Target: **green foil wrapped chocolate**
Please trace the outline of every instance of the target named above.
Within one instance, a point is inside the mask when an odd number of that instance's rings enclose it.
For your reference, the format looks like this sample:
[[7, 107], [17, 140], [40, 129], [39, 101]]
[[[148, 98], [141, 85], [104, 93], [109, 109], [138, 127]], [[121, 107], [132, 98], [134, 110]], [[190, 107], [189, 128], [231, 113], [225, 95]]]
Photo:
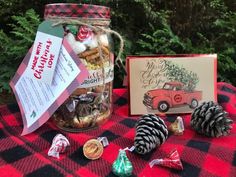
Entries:
[[67, 25], [66, 28], [74, 35], [76, 35], [78, 30], [78, 29], [79, 28], [74, 25]]
[[133, 167], [126, 154], [125, 150], [120, 149], [119, 152], [117, 159], [115, 160], [112, 166], [112, 170], [114, 174], [121, 177], [125, 177], [130, 176], [132, 175]]

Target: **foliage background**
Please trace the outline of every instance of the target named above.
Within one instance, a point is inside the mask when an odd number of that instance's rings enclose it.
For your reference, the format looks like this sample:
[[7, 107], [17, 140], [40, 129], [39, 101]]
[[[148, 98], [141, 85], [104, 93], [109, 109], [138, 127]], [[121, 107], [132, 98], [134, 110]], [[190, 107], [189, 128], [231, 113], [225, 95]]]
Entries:
[[[109, 6], [112, 10], [111, 28], [119, 32], [125, 38], [125, 49], [122, 57], [124, 62], [127, 55], [173, 54], [186, 53], [218, 53], [218, 81], [225, 81], [236, 85], [236, 78], [234, 75], [236, 68], [236, 0], [174, 0], [170, 1], [162, 0], [71, 0], [64, 1], [47, 0], [40, 0], [36, 1], [30, 0], [0, 0], [0, 93], [11, 92], [8, 83], [28, 50], [32, 44], [38, 24], [43, 20], [44, 5], [48, 3], [66, 2], [71, 3], [88, 3]], [[115, 68], [115, 76], [114, 87], [121, 87], [125, 71]], [[115, 39], [115, 48], [118, 49], [118, 40]]]

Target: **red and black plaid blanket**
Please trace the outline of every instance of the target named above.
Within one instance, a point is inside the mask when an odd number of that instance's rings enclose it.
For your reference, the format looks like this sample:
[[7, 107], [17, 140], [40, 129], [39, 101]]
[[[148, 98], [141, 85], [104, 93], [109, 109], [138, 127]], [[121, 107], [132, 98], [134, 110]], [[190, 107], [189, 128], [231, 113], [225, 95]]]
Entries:
[[[55, 127], [50, 121], [45, 124], [35, 132], [25, 136], [19, 136], [22, 130], [22, 120], [17, 105], [13, 104], [0, 106], [0, 177], [21, 176], [33, 177], [52, 176], [65, 176], [70, 177], [74, 176], [89, 177], [108, 177], [116, 176], [111, 172], [112, 164], [117, 157], [119, 149], [133, 146], [135, 131], [135, 124], [138, 117], [128, 117], [127, 90], [123, 89], [114, 89], [114, 112], [109, 121], [102, 126], [96, 129], [81, 133], [74, 133], [62, 132]], [[150, 177], [159, 176], [163, 177], [168, 176], [180, 176], [193, 177], [202, 176], [206, 177], [213, 176], [219, 177], [230, 176], [236, 176], [236, 127], [234, 122], [233, 128], [229, 136], [217, 138], [208, 138], [198, 134], [190, 128], [190, 115], [184, 115], [185, 130], [184, 135], [180, 136], [170, 135], [165, 143], [152, 152], [144, 156], [138, 155], [132, 152], [127, 152], [127, 156], [132, 163], [134, 168], [132, 176], [141, 176]], [[233, 86], [223, 83], [218, 83], [218, 101], [230, 114], [235, 122], [236, 108], [236, 90]], [[106, 136], [110, 142], [109, 146], [105, 147], [104, 152], [101, 158], [97, 160], [89, 160], [85, 158], [82, 151], [83, 145], [88, 139]], [[148, 164], [151, 160], [165, 157], [172, 149], [177, 149], [184, 167], [184, 171], [178, 171], [164, 167], [156, 166], [150, 168]], [[58, 133], [64, 134], [68, 139], [71, 145], [64, 154], [60, 154], [60, 159], [46, 156], [53, 138]], [[175, 120], [177, 116], [171, 115], [163, 118], [168, 125]]]

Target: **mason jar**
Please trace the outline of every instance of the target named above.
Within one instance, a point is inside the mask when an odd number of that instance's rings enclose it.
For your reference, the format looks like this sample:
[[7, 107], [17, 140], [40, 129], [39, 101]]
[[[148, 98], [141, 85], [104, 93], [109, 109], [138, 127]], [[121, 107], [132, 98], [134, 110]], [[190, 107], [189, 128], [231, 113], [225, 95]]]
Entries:
[[73, 50], [81, 61], [86, 67], [90, 75], [84, 81], [69, 97], [59, 108], [53, 116], [55, 124], [61, 129], [72, 132], [77, 132], [97, 127], [109, 119], [112, 112], [112, 94], [114, 71], [114, 56], [112, 46], [112, 40], [109, 32], [110, 16], [110, 11], [109, 7], [87, 4], [55, 3], [57, 4], [46, 4], [45, 9], [44, 18], [58, 24], [62, 24], [64, 29], [64, 40], [67, 40]]

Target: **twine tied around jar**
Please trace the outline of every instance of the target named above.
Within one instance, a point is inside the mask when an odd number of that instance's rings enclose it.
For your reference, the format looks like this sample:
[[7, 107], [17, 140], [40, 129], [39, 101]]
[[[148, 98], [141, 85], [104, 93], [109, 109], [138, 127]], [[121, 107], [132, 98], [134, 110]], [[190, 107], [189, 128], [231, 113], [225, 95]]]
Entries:
[[[124, 47], [124, 41], [121, 35], [117, 32], [113, 30], [106, 28], [103, 27], [105, 26], [109, 26], [110, 20], [100, 19], [85, 19], [79, 18], [63, 17], [57, 18], [54, 16], [49, 16], [46, 18], [52, 20], [50, 21], [55, 21], [52, 26], [55, 26], [63, 24], [79, 25], [83, 25], [88, 27], [92, 29], [97, 35], [98, 37], [101, 33], [112, 34], [113, 34], [120, 39], [120, 45], [118, 54], [115, 60], [115, 64], [119, 67], [118, 68], [125, 70], [124, 71], [126, 75], [126, 70], [123, 63], [121, 59], [121, 55], [123, 51]], [[101, 59], [103, 60], [101, 45], [98, 45], [99, 54]], [[101, 43], [99, 38], [97, 37], [98, 44], [100, 44]]]

